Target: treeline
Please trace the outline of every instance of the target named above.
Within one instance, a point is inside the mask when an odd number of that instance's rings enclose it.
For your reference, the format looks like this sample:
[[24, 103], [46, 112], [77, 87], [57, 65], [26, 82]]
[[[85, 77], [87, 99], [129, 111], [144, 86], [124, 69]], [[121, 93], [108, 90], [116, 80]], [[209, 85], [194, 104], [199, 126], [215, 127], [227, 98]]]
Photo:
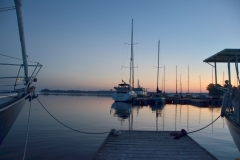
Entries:
[[74, 90], [53, 90], [47, 89], [43, 89], [39, 92], [50, 93], [99, 93], [106, 94], [110, 94], [114, 91], [111, 90], [105, 91], [88, 91]]

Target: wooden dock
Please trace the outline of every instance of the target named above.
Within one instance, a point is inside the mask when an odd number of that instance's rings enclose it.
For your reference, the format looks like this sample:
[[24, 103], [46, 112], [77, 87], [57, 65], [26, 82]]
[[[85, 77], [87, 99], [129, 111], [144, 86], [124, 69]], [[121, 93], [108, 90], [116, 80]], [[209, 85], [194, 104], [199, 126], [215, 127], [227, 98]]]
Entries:
[[177, 159], [201, 159], [208, 160], [217, 159], [202, 147], [190, 137], [188, 136], [181, 137], [180, 139], [172, 139], [175, 137], [170, 135], [171, 131], [124, 131], [123, 135], [117, 136], [111, 135], [109, 134], [92, 159], [98, 160], [125, 159], [158, 159], [176, 160]]

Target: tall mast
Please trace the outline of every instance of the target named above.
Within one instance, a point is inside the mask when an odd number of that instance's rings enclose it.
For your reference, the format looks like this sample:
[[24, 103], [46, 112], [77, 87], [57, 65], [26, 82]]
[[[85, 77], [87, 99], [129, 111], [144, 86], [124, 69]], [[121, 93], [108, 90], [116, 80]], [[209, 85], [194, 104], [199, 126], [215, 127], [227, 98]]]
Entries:
[[189, 92], [189, 64], [188, 66], [188, 94]]
[[22, 55], [24, 70], [26, 85], [28, 82], [28, 66], [27, 62], [26, 49], [25, 44], [24, 29], [23, 24], [22, 11], [21, 6], [22, 8], [22, 4], [21, 0], [14, 0], [16, 9], [16, 13], [18, 22], [19, 34], [21, 44], [22, 54]]
[[177, 64], [176, 66], [176, 95], [177, 93]]
[[132, 73], [131, 75], [132, 68], [131, 70], [132, 66], [131, 59], [130, 57], [130, 76], [129, 83], [131, 86], [131, 77]]
[[181, 73], [180, 75], [180, 94], [182, 94], [182, 90], [181, 77]]
[[159, 57], [160, 43], [160, 39], [158, 42], [158, 62], [157, 75], [157, 93], [159, 90], [158, 86], [159, 72]]
[[164, 66], [164, 94], [165, 92], [165, 64]]
[[201, 75], [199, 76], [200, 82], [200, 95], [201, 93]]
[[133, 48], [133, 44], [134, 46], [133, 41], [133, 18], [132, 20], [132, 25], [131, 40], [131, 66], [130, 67], [132, 71], [132, 86], [134, 89], [134, 61]]

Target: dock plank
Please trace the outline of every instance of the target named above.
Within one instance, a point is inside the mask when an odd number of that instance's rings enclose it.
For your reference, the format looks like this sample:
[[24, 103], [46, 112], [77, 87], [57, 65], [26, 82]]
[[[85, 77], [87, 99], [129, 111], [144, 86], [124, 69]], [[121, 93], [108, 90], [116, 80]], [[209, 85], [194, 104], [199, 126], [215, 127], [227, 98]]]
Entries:
[[176, 159], [217, 159], [207, 151], [196, 142], [192, 138], [188, 136], [181, 137], [181, 138], [176, 140], [170, 135], [171, 131], [125, 131], [122, 135], [118, 136], [114, 136], [109, 134], [105, 140], [94, 156], [93, 159], [99, 160], [102, 159], [106, 160], [117, 159], [169, 159], [167, 160]]

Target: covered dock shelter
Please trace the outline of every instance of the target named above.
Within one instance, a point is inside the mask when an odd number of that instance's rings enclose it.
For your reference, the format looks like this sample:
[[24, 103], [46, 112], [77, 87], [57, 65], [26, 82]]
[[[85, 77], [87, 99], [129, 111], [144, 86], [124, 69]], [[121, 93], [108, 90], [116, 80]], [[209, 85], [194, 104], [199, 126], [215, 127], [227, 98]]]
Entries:
[[[215, 84], [217, 84], [217, 63], [227, 63], [228, 69], [228, 74], [229, 84], [231, 84], [231, 78], [230, 67], [230, 63], [234, 63], [236, 64], [240, 62], [240, 49], [225, 49], [215, 54], [204, 60], [202, 61], [207, 63], [213, 67], [214, 67], [215, 71]], [[215, 64], [210, 64], [213, 63]]]

